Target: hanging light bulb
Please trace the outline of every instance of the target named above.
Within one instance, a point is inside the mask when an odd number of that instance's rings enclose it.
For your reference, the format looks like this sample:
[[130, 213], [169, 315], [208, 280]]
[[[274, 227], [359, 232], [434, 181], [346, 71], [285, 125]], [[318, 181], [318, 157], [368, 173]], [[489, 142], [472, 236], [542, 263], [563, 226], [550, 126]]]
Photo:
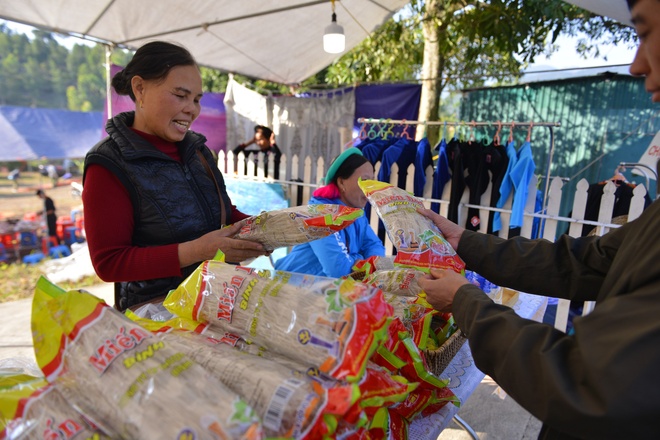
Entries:
[[326, 27], [323, 36], [323, 46], [325, 52], [334, 54], [343, 52], [345, 48], [345, 37], [343, 27], [337, 24], [335, 9], [335, 0], [331, 0], [332, 6], [332, 19], [331, 24]]

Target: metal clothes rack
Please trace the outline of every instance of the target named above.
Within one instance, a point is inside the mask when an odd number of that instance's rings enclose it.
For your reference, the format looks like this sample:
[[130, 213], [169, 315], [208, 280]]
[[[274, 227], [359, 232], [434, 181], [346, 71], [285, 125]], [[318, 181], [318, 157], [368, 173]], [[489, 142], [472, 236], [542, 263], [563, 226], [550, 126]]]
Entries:
[[554, 128], [562, 126], [560, 122], [536, 122], [532, 121], [522, 122], [510, 121], [512, 122], [494, 121], [487, 122], [481, 121], [462, 121], [458, 122], [454, 121], [434, 121], [400, 120], [369, 118], [358, 118], [357, 122], [362, 124], [407, 125], [428, 125], [449, 126], [484, 127], [482, 126], [497, 127], [527, 127], [531, 130], [532, 127], [548, 127], [550, 135], [550, 150], [548, 156], [548, 161], [545, 174], [545, 183], [542, 208], [542, 211], [545, 210], [550, 184], [550, 171], [553, 161], [553, 157], [555, 145], [554, 138]]

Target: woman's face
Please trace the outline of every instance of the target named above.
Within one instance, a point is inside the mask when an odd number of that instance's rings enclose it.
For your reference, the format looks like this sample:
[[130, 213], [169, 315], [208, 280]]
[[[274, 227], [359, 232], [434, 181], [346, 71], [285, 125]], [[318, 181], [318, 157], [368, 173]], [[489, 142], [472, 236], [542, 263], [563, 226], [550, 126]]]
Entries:
[[201, 109], [200, 102], [202, 95], [202, 83], [201, 76], [196, 66], [177, 66], [170, 70], [164, 81], [145, 80], [138, 76], [133, 77], [132, 82], [133, 89], [136, 100], [136, 114], [133, 128], [149, 134], [155, 135], [166, 141], [173, 142], [181, 141], [195, 119], [199, 116]]
[[370, 162], [366, 162], [355, 170], [351, 176], [345, 179], [341, 178], [337, 178], [337, 185], [340, 190], [340, 199], [348, 206], [361, 209], [365, 207], [368, 200], [359, 186], [358, 181], [360, 178], [364, 180], [373, 180], [374, 178], [373, 166]]

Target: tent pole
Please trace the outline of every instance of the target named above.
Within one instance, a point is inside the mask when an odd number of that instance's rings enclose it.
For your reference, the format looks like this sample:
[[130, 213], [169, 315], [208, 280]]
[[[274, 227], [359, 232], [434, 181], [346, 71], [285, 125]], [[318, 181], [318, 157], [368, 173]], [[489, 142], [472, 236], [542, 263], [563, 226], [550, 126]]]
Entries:
[[111, 45], [105, 45], [105, 55], [106, 63], [105, 61], [106, 73], [106, 100], [108, 119], [112, 118], [112, 105], [111, 82], [111, 56], [112, 50]]

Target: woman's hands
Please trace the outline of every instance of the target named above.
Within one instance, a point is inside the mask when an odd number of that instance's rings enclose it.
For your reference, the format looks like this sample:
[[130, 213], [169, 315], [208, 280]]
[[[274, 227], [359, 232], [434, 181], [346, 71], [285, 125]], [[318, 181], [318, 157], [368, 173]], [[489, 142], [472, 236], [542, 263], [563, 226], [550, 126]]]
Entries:
[[465, 277], [451, 270], [434, 269], [430, 269], [430, 273], [425, 275], [418, 280], [418, 285], [426, 294], [426, 300], [432, 305], [434, 309], [443, 312], [452, 312], [452, 307], [455, 295], [458, 289], [469, 282]]
[[416, 210], [421, 214], [430, 219], [440, 230], [445, 238], [455, 250], [457, 250], [461, 235], [462, 235], [465, 229], [442, 216], [429, 209], [419, 208]]
[[210, 232], [194, 240], [179, 244], [178, 250], [180, 266], [184, 267], [197, 262], [205, 260], [210, 260], [214, 258], [219, 249], [225, 254], [225, 261], [232, 263], [239, 263], [246, 260], [264, 255], [268, 255], [271, 253], [266, 251], [261, 243], [247, 240], [241, 240], [232, 238], [240, 229], [240, 225], [237, 223], [224, 228]]

